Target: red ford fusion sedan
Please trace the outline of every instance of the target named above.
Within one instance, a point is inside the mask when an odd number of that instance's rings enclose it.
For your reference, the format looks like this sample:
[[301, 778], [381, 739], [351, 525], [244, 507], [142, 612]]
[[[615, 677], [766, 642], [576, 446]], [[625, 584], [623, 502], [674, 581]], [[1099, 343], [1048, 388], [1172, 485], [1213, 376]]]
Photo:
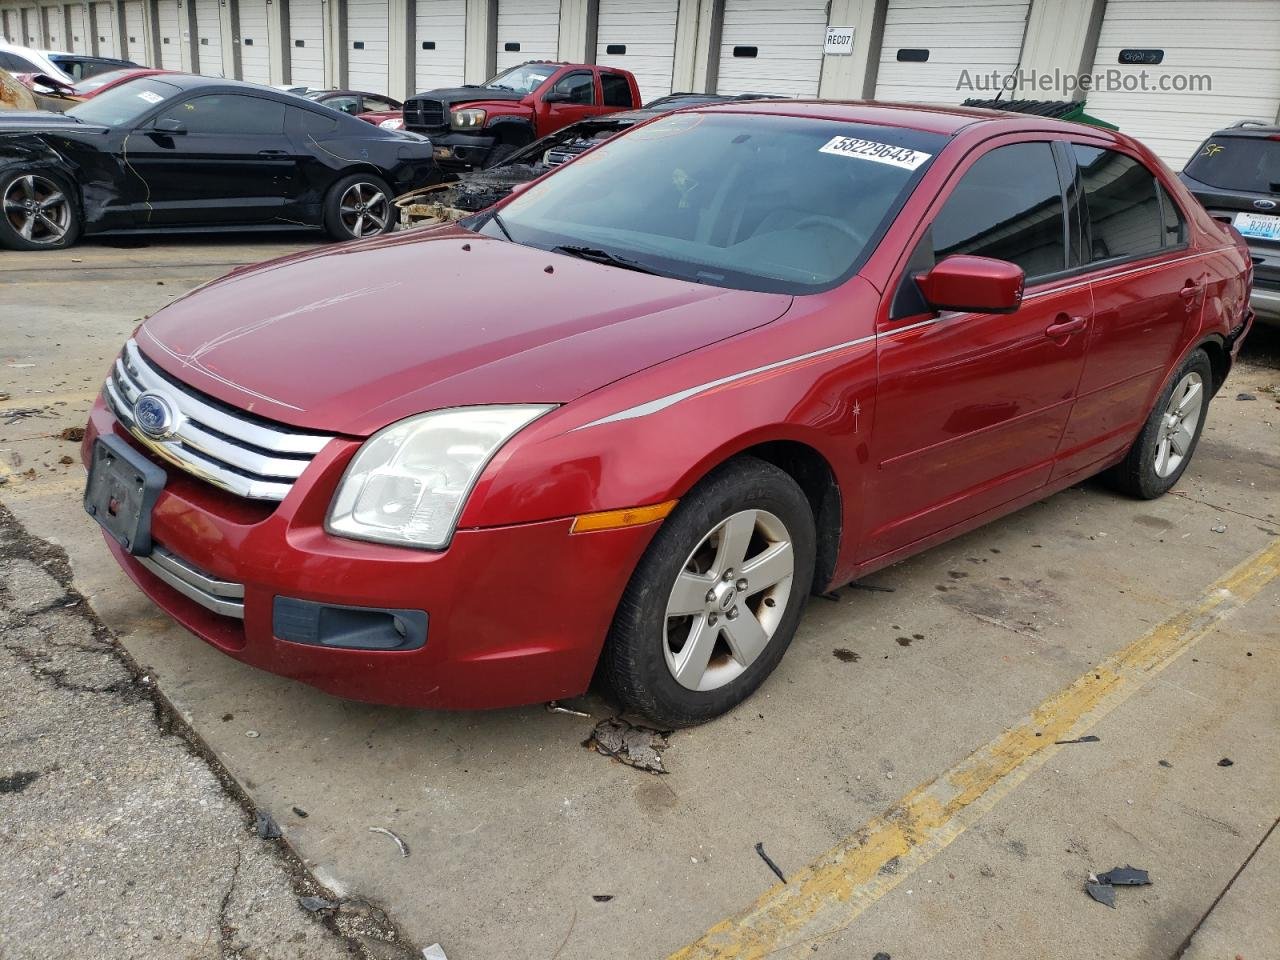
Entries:
[[1163, 495], [1188, 467], [1209, 406], [1249, 328], [1250, 258], [1239, 234], [1212, 219], [1146, 148], [1116, 132], [992, 112], [853, 104], [752, 101], [666, 115], [608, 141], [494, 207], [457, 224], [324, 249], [233, 272], [162, 309], [126, 343], [93, 410], [82, 453], [90, 470], [85, 500], [119, 563], [150, 598], [189, 629], [232, 657], [347, 698], [418, 707], [489, 708], [578, 695], [598, 675], [623, 705], [668, 725], [701, 723], [749, 697], [784, 657], [810, 593], [846, 583], [1102, 471], [1123, 491], [1142, 499]]

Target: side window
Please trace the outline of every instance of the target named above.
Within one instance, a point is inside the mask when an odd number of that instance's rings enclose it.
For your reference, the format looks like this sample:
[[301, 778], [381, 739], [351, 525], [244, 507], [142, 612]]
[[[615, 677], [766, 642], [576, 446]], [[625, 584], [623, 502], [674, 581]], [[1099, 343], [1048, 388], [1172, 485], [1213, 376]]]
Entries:
[[1167, 216], [1154, 175], [1139, 162], [1123, 154], [1102, 148], [1072, 144], [1079, 171], [1087, 215], [1087, 247], [1092, 261], [1138, 256], [1155, 252], [1162, 248]]
[[557, 81], [552, 90], [555, 95], [566, 97], [566, 102], [577, 105], [594, 105], [594, 82], [593, 75], [589, 72], [579, 72], [570, 74]]
[[374, 96], [365, 96], [363, 99], [363, 112], [389, 112], [399, 108], [386, 99]]
[[359, 98], [354, 96], [340, 96], [326, 99], [322, 101], [324, 105], [342, 112], [353, 115], [360, 112], [359, 102]]
[[302, 128], [304, 133], [313, 136], [325, 135], [335, 132], [338, 127], [338, 122], [335, 118], [306, 110], [302, 112]]
[[1028, 281], [1066, 268], [1065, 220], [1061, 189], [1050, 143], [1036, 142], [1000, 146], [978, 159], [960, 179], [933, 223], [933, 241], [936, 260], [952, 254], [969, 254], [1006, 260], [1022, 266]]
[[1158, 191], [1161, 199], [1163, 225], [1164, 229], [1163, 238], [1163, 246], [1168, 247], [1174, 247], [1185, 243], [1187, 239], [1187, 230], [1186, 221], [1176, 203], [1162, 186]]
[[183, 122], [189, 134], [213, 134], [262, 135], [284, 133], [285, 106], [275, 101], [235, 94], [219, 94], [194, 98], [169, 105], [156, 119], [170, 118]]
[[607, 71], [601, 71], [600, 76], [604, 105], [614, 107], [632, 107], [630, 85], [627, 79], [620, 74]]

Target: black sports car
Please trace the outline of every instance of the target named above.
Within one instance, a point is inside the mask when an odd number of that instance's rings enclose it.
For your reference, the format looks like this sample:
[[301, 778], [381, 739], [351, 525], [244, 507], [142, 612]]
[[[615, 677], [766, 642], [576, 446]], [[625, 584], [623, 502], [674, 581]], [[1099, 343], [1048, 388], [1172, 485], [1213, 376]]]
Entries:
[[0, 112], [0, 245], [23, 251], [71, 246], [80, 235], [159, 230], [275, 229], [303, 226], [321, 227], [338, 240], [390, 232], [397, 222], [394, 195], [432, 182], [438, 175], [426, 137], [383, 129], [293, 95], [250, 84], [176, 73], [135, 79], [73, 107], [64, 114]]

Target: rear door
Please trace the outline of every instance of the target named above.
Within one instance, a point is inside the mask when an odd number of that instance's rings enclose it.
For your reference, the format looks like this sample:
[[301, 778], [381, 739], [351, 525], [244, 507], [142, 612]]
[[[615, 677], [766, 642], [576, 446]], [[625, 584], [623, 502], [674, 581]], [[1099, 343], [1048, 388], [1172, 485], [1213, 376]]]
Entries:
[[[242, 94], [218, 93], [173, 100], [129, 137], [128, 162], [149, 187], [150, 224], [157, 226], [182, 226], [208, 224], [253, 224], [271, 220], [279, 214], [298, 177], [296, 150], [284, 131], [286, 107], [278, 101]], [[163, 120], [182, 124], [182, 133], [168, 133], [156, 128]]]
[[[950, 254], [970, 254], [1012, 261], [1026, 271], [1026, 295], [1019, 311], [1005, 315], [945, 311], [936, 315], [904, 294], [895, 312], [887, 303], [878, 326], [879, 379], [872, 444], [875, 467], [861, 559], [870, 559], [908, 545], [1034, 491], [1047, 481], [1080, 379], [1092, 303], [1088, 282], [1066, 281], [1067, 217], [1054, 150], [1048, 141], [1016, 142], [1006, 139], [967, 159], [925, 217], [910, 263], [903, 266], [904, 282]], [[1075, 332], [1054, 334], [1064, 323], [1076, 326]]]

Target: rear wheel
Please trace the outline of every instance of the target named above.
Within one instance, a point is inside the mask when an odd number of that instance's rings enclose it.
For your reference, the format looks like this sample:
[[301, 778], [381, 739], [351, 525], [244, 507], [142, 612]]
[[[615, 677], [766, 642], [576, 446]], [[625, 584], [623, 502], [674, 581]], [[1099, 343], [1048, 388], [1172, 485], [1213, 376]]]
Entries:
[[1142, 499], [1153, 499], [1162, 495], [1174, 486], [1187, 467], [1198, 443], [1207, 412], [1212, 381], [1212, 366], [1204, 351], [1196, 349], [1180, 366], [1162, 392], [1141, 432], [1124, 460], [1107, 474], [1108, 481], [1120, 491]]
[[0, 245], [17, 250], [61, 249], [72, 245], [79, 237], [81, 226], [79, 211], [71, 185], [59, 174], [50, 171], [17, 168], [0, 173]]
[[388, 233], [396, 226], [398, 211], [394, 204], [390, 189], [383, 180], [373, 175], [355, 174], [342, 179], [332, 186], [326, 198], [324, 217], [325, 228], [334, 239], [341, 240], [359, 239]]
[[749, 696], [777, 666], [794, 635], [814, 574], [816, 537], [813, 517], [806, 497], [794, 480], [779, 467], [745, 456], [718, 469], [685, 497], [655, 536], [623, 595], [602, 656], [602, 675], [622, 704], [668, 727], [701, 723], [725, 712]]

